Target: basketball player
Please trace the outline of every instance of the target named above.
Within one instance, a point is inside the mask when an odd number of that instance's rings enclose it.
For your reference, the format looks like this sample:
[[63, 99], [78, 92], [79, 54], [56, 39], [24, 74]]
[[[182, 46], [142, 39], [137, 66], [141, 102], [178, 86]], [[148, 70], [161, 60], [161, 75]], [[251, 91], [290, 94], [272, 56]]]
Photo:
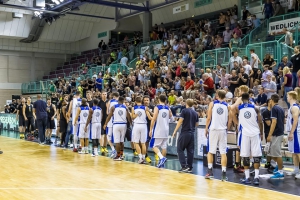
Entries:
[[[154, 107], [150, 105], [150, 97], [148, 96], [144, 96], [143, 99], [143, 105], [147, 107], [148, 107], [150, 116], [151, 118], [148, 117], [147, 120], [147, 130], [150, 130], [150, 127], [153, 114]], [[148, 151], [149, 143], [151, 139], [151, 138], [148, 133], [147, 136], [147, 140], [145, 144], [146, 148], [146, 151], [145, 160], [147, 163], [151, 163], [151, 159], [148, 155]]]
[[[263, 131], [262, 120], [259, 109], [249, 102], [249, 93], [243, 93], [242, 98], [243, 104], [237, 108], [233, 108], [233, 114], [234, 118], [233, 119], [235, 124], [239, 124], [240, 136], [239, 135], [240, 147], [240, 155], [243, 159], [243, 162], [245, 170], [245, 178], [241, 179], [241, 182], [245, 184], [251, 184], [249, 166], [250, 168], [250, 156], [253, 156], [254, 162], [255, 176], [253, 182], [255, 185], [259, 185], [259, 173], [260, 161], [262, 154], [261, 147], [261, 143], [262, 135]], [[238, 118], [236, 117], [238, 113]]]
[[99, 101], [96, 99], [94, 99], [93, 102], [93, 106], [91, 107], [89, 111], [89, 115], [86, 123], [84, 131], [87, 132], [88, 130], [88, 126], [90, 126], [90, 139], [92, 139], [93, 150], [92, 151], [92, 157], [98, 156], [98, 149], [99, 141], [101, 137], [101, 133], [102, 125], [101, 127], [102, 115], [102, 111], [100, 107], [98, 105]]
[[[235, 103], [232, 105], [230, 107], [229, 122], [228, 127], [230, 130], [233, 119], [236, 116], [232, 116], [235, 112], [231, 109], [237, 109], [239, 105], [243, 104], [242, 97], [241, 99], [241, 94], [250, 92], [249, 91], [249, 87], [245, 85], [243, 85], [238, 88], [239, 94], [237, 99]], [[239, 173], [244, 173], [244, 168], [241, 164], [240, 149], [239, 148], [236, 152], [236, 160], [234, 168], [234, 172]], [[237, 131], [238, 133], [236, 134], [237, 142], [239, 137], [240, 131], [239, 132], [239, 127], [237, 124]]]
[[300, 155], [300, 118], [299, 116], [300, 112], [299, 105], [296, 104], [297, 100], [297, 93], [294, 91], [289, 91], [287, 95], [287, 99], [291, 106], [290, 107], [288, 113], [286, 125], [286, 130], [288, 133], [288, 138], [289, 142], [288, 143], [288, 147], [289, 151], [293, 154], [294, 170], [292, 174], [294, 174], [296, 179], [300, 179], [299, 167]]
[[89, 154], [88, 149], [89, 139], [88, 141], [90, 131], [89, 130], [90, 126], [87, 127], [87, 131], [85, 130], [85, 126], [87, 122], [89, 114], [89, 107], [85, 98], [83, 98], [81, 102], [81, 106], [77, 108], [77, 111], [75, 119], [74, 126], [76, 126], [77, 122], [79, 123], [78, 130], [79, 134], [80, 144], [82, 148], [80, 152], [79, 150], [79, 154]]
[[[138, 164], [143, 164], [145, 161], [146, 147], [145, 142], [146, 144], [148, 134], [147, 123], [147, 117], [151, 119], [151, 116], [150, 116], [148, 107], [142, 105], [142, 97], [137, 96], [135, 100], [136, 104], [132, 110], [132, 116], [131, 114], [134, 123], [132, 131], [132, 139], [134, 143], [136, 151], [137, 151], [139, 158]], [[141, 144], [141, 149], [140, 146], [140, 142]]]
[[[26, 130], [28, 134], [27, 137], [28, 140], [34, 140], [34, 132], [35, 128], [34, 124], [36, 117], [34, 112], [33, 111], [33, 105], [31, 103], [31, 97], [27, 97], [27, 102], [23, 108], [23, 115], [25, 120], [26, 126]], [[30, 130], [31, 127], [31, 132]]]
[[72, 102], [71, 100], [68, 112], [67, 117], [68, 118], [72, 117], [73, 133], [73, 141], [74, 145], [73, 152], [78, 152], [78, 148], [77, 150], [78, 144], [78, 125], [77, 121], [75, 124], [75, 119], [77, 111], [81, 104], [80, 92], [78, 90], [73, 97]]
[[16, 119], [19, 120], [19, 125], [20, 139], [24, 139], [25, 137], [25, 128], [26, 130], [25, 126], [26, 125], [25, 123], [25, 119], [23, 113], [23, 107], [27, 106], [25, 104], [25, 98], [23, 98], [22, 97], [21, 102], [17, 107], [17, 110]]
[[[104, 124], [107, 124], [106, 132], [107, 136], [107, 141], [110, 146], [112, 151], [111, 156], [111, 158], [115, 158], [117, 153], [116, 149], [115, 151], [114, 143], [112, 135], [113, 135], [113, 123], [111, 118], [109, 122]], [[108, 102], [106, 108], [107, 106], [107, 115], [109, 115], [112, 107], [113, 107], [118, 104], [119, 93], [115, 92], [113, 93], [112, 94], [112, 99], [109, 101]]]
[[45, 143], [50, 145], [51, 143], [52, 130], [55, 129], [55, 123], [54, 119], [56, 115], [57, 114], [55, 105], [51, 103], [51, 98], [48, 98], [47, 101], [47, 112], [48, 116], [47, 121], [46, 140]]
[[[158, 164], [157, 167], [160, 168], [163, 166], [167, 159], [166, 157], [167, 149], [167, 144], [169, 133], [169, 121], [172, 116], [171, 110], [170, 110], [168, 106], [165, 105], [167, 98], [164, 94], [159, 96], [159, 101], [158, 105], [154, 108], [154, 112], [150, 127], [149, 136], [152, 138], [150, 143], [150, 147], [154, 149], [152, 150], [158, 155], [160, 159]], [[162, 152], [158, 149], [161, 148]]]
[[[102, 112], [102, 119], [101, 124], [105, 124], [105, 121], [107, 117], [107, 101], [108, 103], [107, 96], [107, 92], [103, 90], [101, 94], [101, 98], [98, 105], [101, 108]], [[101, 154], [109, 153], [108, 152], [107, 147], [107, 143], [106, 130], [101, 127], [101, 137], [100, 141], [101, 151], [100, 149]]]
[[222, 174], [221, 181], [227, 181], [228, 179], [226, 175], [227, 158], [226, 154], [227, 150], [227, 128], [229, 113], [229, 108], [227, 103], [225, 99], [226, 91], [222, 90], [218, 90], [216, 94], [216, 100], [209, 104], [207, 117], [206, 124], [206, 128], [205, 132], [208, 139], [207, 151], [208, 151], [207, 157], [208, 167], [208, 172], [205, 177], [207, 179], [213, 178], [213, 173], [212, 169], [213, 163], [213, 154], [217, 154], [216, 153], [218, 147], [221, 155]]
[[124, 141], [127, 128], [127, 120], [131, 125], [132, 123], [129, 111], [128, 113], [128, 110], [124, 104], [124, 97], [119, 97], [118, 102], [119, 103], [110, 108], [110, 112], [108, 116], [104, 125], [104, 128], [106, 128], [108, 124], [112, 117], [113, 115], [113, 134], [112, 138], [116, 146], [117, 155], [114, 158], [115, 161], [121, 161], [123, 156], [124, 146]]

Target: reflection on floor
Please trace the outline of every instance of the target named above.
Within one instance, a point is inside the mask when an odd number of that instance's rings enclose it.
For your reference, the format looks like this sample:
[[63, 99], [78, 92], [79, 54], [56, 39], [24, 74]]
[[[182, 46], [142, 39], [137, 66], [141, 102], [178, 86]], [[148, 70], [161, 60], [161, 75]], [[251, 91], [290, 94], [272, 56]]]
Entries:
[[[290, 194], [299, 195], [300, 197], [300, 180], [295, 180], [293, 176], [286, 175], [284, 180], [271, 180], [267, 178], [260, 178], [260, 188], [262, 188]], [[176, 171], [181, 168], [177, 157], [175, 156], [168, 156], [168, 160], [165, 164], [165, 168]], [[207, 168], [203, 166], [203, 162], [200, 160], [194, 160], [193, 174], [201, 176], [205, 176]], [[243, 176], [243, 174], [239, 174], [233, 173], [232, 168], [227, 170], [227, 175], [230, 182], [239, 183], [239, 181]], [[138, 159], [133, 156], [132, 150], [128, 149], [125, 152], [125, 161], [132, 162], [136, 162], [137, 164]], [[4, 136], [19, 139], [19, 134], [13, 131], [1, 130], [0, 133], [1, 136]], [[220, 179], [221, 175], [221, 170], [217, 168], [218, 169], [214, 169], [214, 175], [216, 179]], [[157, 164], [152, 153], [150, 154], [152, 161], [149, 165], [155, 166]], [[285, 172], [292, 171], [294, 167], [289, 165], [284, 168]], [[260, 172], [262, 174], [267, 174], [267, 170], [261, 167]], [[104, 156], [110, 156], [108, 154]]]

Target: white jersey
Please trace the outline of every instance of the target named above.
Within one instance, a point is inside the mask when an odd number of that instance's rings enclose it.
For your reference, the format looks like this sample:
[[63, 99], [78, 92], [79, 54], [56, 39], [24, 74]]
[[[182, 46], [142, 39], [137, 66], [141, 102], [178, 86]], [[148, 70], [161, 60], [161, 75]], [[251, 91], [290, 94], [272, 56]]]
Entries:
[[[111, 99], [110, 101], [110, 105], [108, 109], [108, 113], [110, 113], [111, 108], [117, 104], [118, 104], [118, 101], [115, 99]], [[112, 120], [114, 119], [111, 118], [107, 125], [107, 127], [113, 127], [113, 121]]]
[[141, 105], [137, 105], [135, 106], [134, 107], [134, 112], [137, 116], [138, 115], [134, 120], [134, 124], [147, 124], [146, 108], [145, 106]]
[[225, 130], [227, 129], [228, 117], [228, 104], [225, 102], [221, 102], [217, 100], [213, 102], [213, 106], [212, 111], [211, 121], [209, 126], [209, 130]]
[[72, 123], [74, 124], [77, 111], [77, 110], [81, 105], [81, 98], [73, 98], [72, 103]]
[[[288, 111], [287, 119], [286, 124], [286, 131], [289, 132], [291, 131], [293, 123], [293, 118], [291, 110], [294, 106], [298, 107], [300, 110], [300, 108], [297, 104], [293, 104], [295, 105], [292, 105]], [[300, 133], [300, 118], [298, 115], [298, 121], [297, 126], [295, 132], [296, 133]]]
[[158, 114], [157, 119], [154, 126], [153, 130], [153, 134], [152, 137], [155, 138], [168, 138], [169, 134], [169, 120], [170, 116], [169, 112], [169, 107], [164, 105], [157, 105], [158, 110]]
[[243, 136], [244, 135], [251, 137], [255, 136], [260, 134], [260, 131], [259, 126], [257, 120], [257, 113], [255, 109], [255, 106], [251, 104], [245, 103], [246, 104], [241, 104], [239, 107], [239, 130]]
[[113, 118], [113, 122], [114, 126], [116, 124], [127, 124], [127, 110], [125, 105], [121, 104], [117, 104], [115, 105], [114, 106], [115, 110], [114, 111]]
[[89, 114], [89, 106], [80, 106], [81, 111], [80, 114], [79, 120], [79, 124], [86, 124]]
[[101, 123], [102, 117], [102, 112], [101, 108], [97, 106], [93, 106], [92, 108], [93, 112], [91, 123]]

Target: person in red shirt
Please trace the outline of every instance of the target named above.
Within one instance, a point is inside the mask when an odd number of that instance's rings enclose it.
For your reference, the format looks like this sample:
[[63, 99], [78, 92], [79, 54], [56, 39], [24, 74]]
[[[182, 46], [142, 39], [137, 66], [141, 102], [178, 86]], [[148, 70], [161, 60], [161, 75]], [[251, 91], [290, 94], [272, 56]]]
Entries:
[[204, 82], [203, 81], [202, 85], [204, 89], [207, 93], [209, 95], [212, 97], [214, 92], [214, 82], [212, 78], [206, 73], [204, 74], [203, 74], [202, 78]]
[[194, 85], [194, 81], [192, 80], [190, 76], [189, 77], [188, 75], [187, 80], [185, 84], [183, 96], [185, 99], [190, 98], [194, 99], [195, 93], [195, 91], [193, 89]]
[[157, 89], [153, 88], [150, 84], [148, 90], [150, 98], [150, 99], [154, 99], [155, 98], [156, 90]]

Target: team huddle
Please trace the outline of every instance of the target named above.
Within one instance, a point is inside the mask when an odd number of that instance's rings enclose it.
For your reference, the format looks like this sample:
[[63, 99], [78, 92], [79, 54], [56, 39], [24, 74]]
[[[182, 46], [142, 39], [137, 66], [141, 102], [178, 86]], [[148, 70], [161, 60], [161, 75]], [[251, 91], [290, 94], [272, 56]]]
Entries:
[[[270, 117], [262, 117], [260, 109], [255, 106], [249, 95], [248, 86], [242, 86], [239, 88], [240, 96], [233, 105], [228, 105], [225, 100], [225, 96], [226, 92], [222, 90], [218, 90], [216, 94], [216, 101], [209, 103], [208, 114], [206, 124], [206, 134], [208, 138], [208, 146], [207, 144], [208, 153], [207, 157], [208, 163], [208, 172], [205, 177], [208, 179], [214, 178], [212, 169], [213, 163], [213, 154], [216, 154], [217, 147], [221, 155], [222, 175], [221, 180], [225, 181], [228, 180], [226, 176], [227, 156], [226, 158], [227, 146], [227, 130], [231, 130], [232, 125], [236, 126], [238, 131], [237, 142], [239, 149], [236, 153], [236, 160], [235, 171], [243, 171], [245, 176], [240, 181], [245, 184], [251, 184], [249, 167], [252, 164], [254, 175], [253, 184], [259, 185], [259, 170], [261, 158], [263, 154], [262, 149], [261, 142], [263, 138], [263, 131], [265, 131], [265, 137], [267, 144], [265, 150], [267, 158], [266, 168], [271, 168], [270, 161], [273, 160], [278, 164], [273, 171], [273, 176], [269, 177], [272, 179], [284, 179], [281, 151], [281, 144], [283, 139], [284, 127], [284, 110], [278, 105], [279, 97], [277, 94], [273, 94], [268, 102], [268, 108], [262, 114], [270, 113]], [[298, 94], [294, 91], [287, 93], [288, 101], [291, 105], [288, 111], [286, 123], [286, 130], [288, 133], [288, 149], [293, 154], [294, 166], [294, 172], [295, 178], [300, 178], [299, 170], [300, 150], [300, 120], [299, 116], [300, 112], [299, 105], [297, 102]], [[241, 165], [241, 161], [240, 157], [242, 157], [243, 167]], [[263, 121], [265, 126], [263, 128]]]
[[[146, 96], [142, 97], [140, 96], [136, 98], [134, 107], [133, 108], [126, 106], [124, 97], [115, 92], [111, 94], [111, 99], [106, 102], [106, 118], [104, 118], [105, 114], [99, 105], [99, 100], [96, 99], [92, 100], [92, 106], [89, 106], [87, 99], [83, 98], [81, 100], [79, 93], [76, 93], [70, 102], [68, 108], [62, 109], [63, 117], [64, 121], [72, 121], [74, 151], [83, 154], [88, 154], [88, 149], [89, 139], [91, 139], [93, 147], [92, 156], [98, 156], [98, 147], [102, 137], [103, 142], [107, 137], [107, 142], [112, 149], [111, 158], [116, 161], [122, 161], [124, 158], [124, 142], [126, 137], [129, 141], [131, 140], [133, 149], [135, 149], [139, 157], [138, 164], [146, 163], [147, 151], [149, 144], [159, 158], [159, 162], [157, 167], [162, 167], [166, 161], [167, 144], [167, 140], [169, 133], [169, 126], [170, 118], [172, 121], [172, 114], [169, 108], [166, 104], [167, 97], [164, 95], [159, 95], [159, 101], [154, 109], [149, 109], [150, 98]], [[130, 139], [126, 135], [131, 126], [133, 124]], [[80, 141], [81, 150], [78, 152], [78, 138]], [[105, 144], [101, 144], [102, 148], [101, 150], [105, 152]], [[61, 120], [60, 118], [60, 129], [62, 129]], [[104, 135], [102, 130], [105, 130], [106, 136]], [[106, 94], [104, 91], [102, 95]]]

